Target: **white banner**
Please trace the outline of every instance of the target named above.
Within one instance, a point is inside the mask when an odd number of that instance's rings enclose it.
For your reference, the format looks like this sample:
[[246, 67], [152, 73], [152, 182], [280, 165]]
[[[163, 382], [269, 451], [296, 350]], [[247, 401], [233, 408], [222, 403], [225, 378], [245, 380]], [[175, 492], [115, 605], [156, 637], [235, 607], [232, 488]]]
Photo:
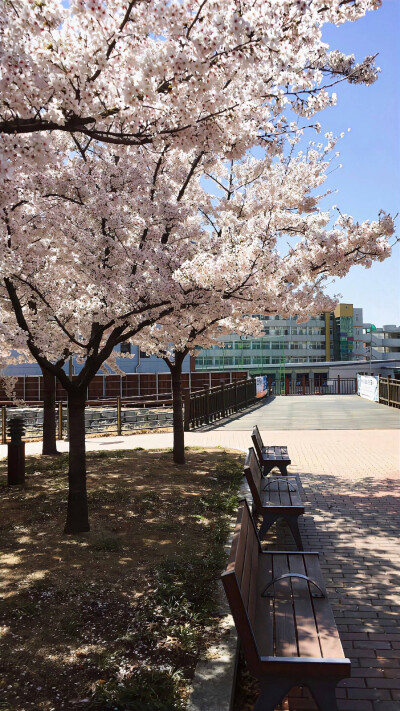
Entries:
[[379, 401], [379, 376], [373, 376], [357, 375], [358, 387], [357, 391], [359, 396], [377, 402]]

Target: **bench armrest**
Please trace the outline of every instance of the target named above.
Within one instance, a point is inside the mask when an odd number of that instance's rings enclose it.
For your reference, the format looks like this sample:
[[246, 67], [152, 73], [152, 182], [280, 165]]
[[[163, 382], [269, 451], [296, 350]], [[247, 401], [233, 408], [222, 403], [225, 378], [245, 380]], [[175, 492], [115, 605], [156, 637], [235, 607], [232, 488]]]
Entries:
[[307, 581], [312, 584], [318, 589], [319, 593], [312, 593], [312, 597], [324, 598], [325, 596], [318, 584], [306, 575], [298, 573], [287, 573], [277, 577], [270, 581], [261, 593], [262, 597], [269, 597], [274, 596], [272, 592], [267, 593], [268, 588], [269, 588], [277, 582], [284, 579], [291, 578], [299, 578]]

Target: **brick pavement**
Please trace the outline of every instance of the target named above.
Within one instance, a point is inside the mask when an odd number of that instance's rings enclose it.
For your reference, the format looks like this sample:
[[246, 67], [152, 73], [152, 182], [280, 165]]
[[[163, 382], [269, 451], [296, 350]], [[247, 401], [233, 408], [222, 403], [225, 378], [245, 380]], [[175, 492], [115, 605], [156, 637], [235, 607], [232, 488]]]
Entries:
[[[306, 513], [299, 523], [305, 549], [319, 550], [324, 577], [345, 652], [352, 662], [352, 677], [338, 684], [337, 697], [339, 711], [400, 711], [400, 601], [399, 570], [400, 564], [399, 521], [400, 497], [398, 455], [398, 438], [393, 432], [381, 440], [376, 431], [369, 431], [369, 443], [356, 433], [337, 432], [338, 438], [324, 436], [320, 439], [321, 432], [307, 432], [305, 438], [292, 437], [293, 432], [288, 432], [286, 438], [293, 464], [289, 471], [300, 474], [304, 494]], [[294, 690], [282, 708], [310, 711], [317, 708], [307, 693]], [[264, 441], [270, 441], [269, 436], [273, 433], [263, 433]]]

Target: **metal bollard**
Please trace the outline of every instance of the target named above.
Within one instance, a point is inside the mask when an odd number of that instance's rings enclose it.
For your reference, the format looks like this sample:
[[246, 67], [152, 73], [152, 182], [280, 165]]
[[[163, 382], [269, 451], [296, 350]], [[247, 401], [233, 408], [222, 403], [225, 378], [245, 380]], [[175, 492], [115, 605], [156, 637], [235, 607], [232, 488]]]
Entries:
[[8, 433], [11, 439], [8, 445], [8, 476], [7, 483], [9, 486], [16, 485], [23, 485], [25, 482], [25, 444], [21, 439], [24, 433], [24, 421], [22, 417], [15, 417], [17, 418], [10, 419], [8, 425]]

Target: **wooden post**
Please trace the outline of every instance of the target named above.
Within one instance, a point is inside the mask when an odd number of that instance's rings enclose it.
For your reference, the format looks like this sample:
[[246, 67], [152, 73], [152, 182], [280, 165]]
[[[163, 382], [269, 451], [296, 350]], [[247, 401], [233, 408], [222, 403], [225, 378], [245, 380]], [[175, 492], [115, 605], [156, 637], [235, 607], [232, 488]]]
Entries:
[[354, 380], [355, 380], [355, 394], [357, 394], [358, 388], [358, 384], [357, 375]]
[[306, 386], [305, 379], [305, 375], [302, 375], [302, 394], [305, 395]]
[[25, 444], [21, 439], [24, 433], [24, 423], [23, 418], [17, 417], [10, 420], [9, 429], [11, 440], [8, 444], [8, 471], [7, 482], [8, 486], [17, 485], [23, 485], [25, 482]]
[[189, 431], [190, 427], [190, 421], [191, 417], [190, 408], [190, 390], [189, 388], [184, 390], [184, 431]]
[[8, 442], [8, 475], [7, 482], [8, 486], [17, 485], [23, 485], [25, 482], [25, 442], [16, 443]]
[[387, 377], [387, 405], [390, 406], [390, 393], [391, 377], [389, 374]]
[[121, 436], [122, 429], [121, 422], [121, 397], [117, 395], [117, 436]]
[[1, 427], [2, 435], [2, 444], [6, 444], [7, 441], [6, 436], [6, 423], [7, 413], [6, 406], [2, 406], [2, 429]]
[[62, 401], [58, 401], [58, 440], [62, 440], [63, 436], [63, 412]]

